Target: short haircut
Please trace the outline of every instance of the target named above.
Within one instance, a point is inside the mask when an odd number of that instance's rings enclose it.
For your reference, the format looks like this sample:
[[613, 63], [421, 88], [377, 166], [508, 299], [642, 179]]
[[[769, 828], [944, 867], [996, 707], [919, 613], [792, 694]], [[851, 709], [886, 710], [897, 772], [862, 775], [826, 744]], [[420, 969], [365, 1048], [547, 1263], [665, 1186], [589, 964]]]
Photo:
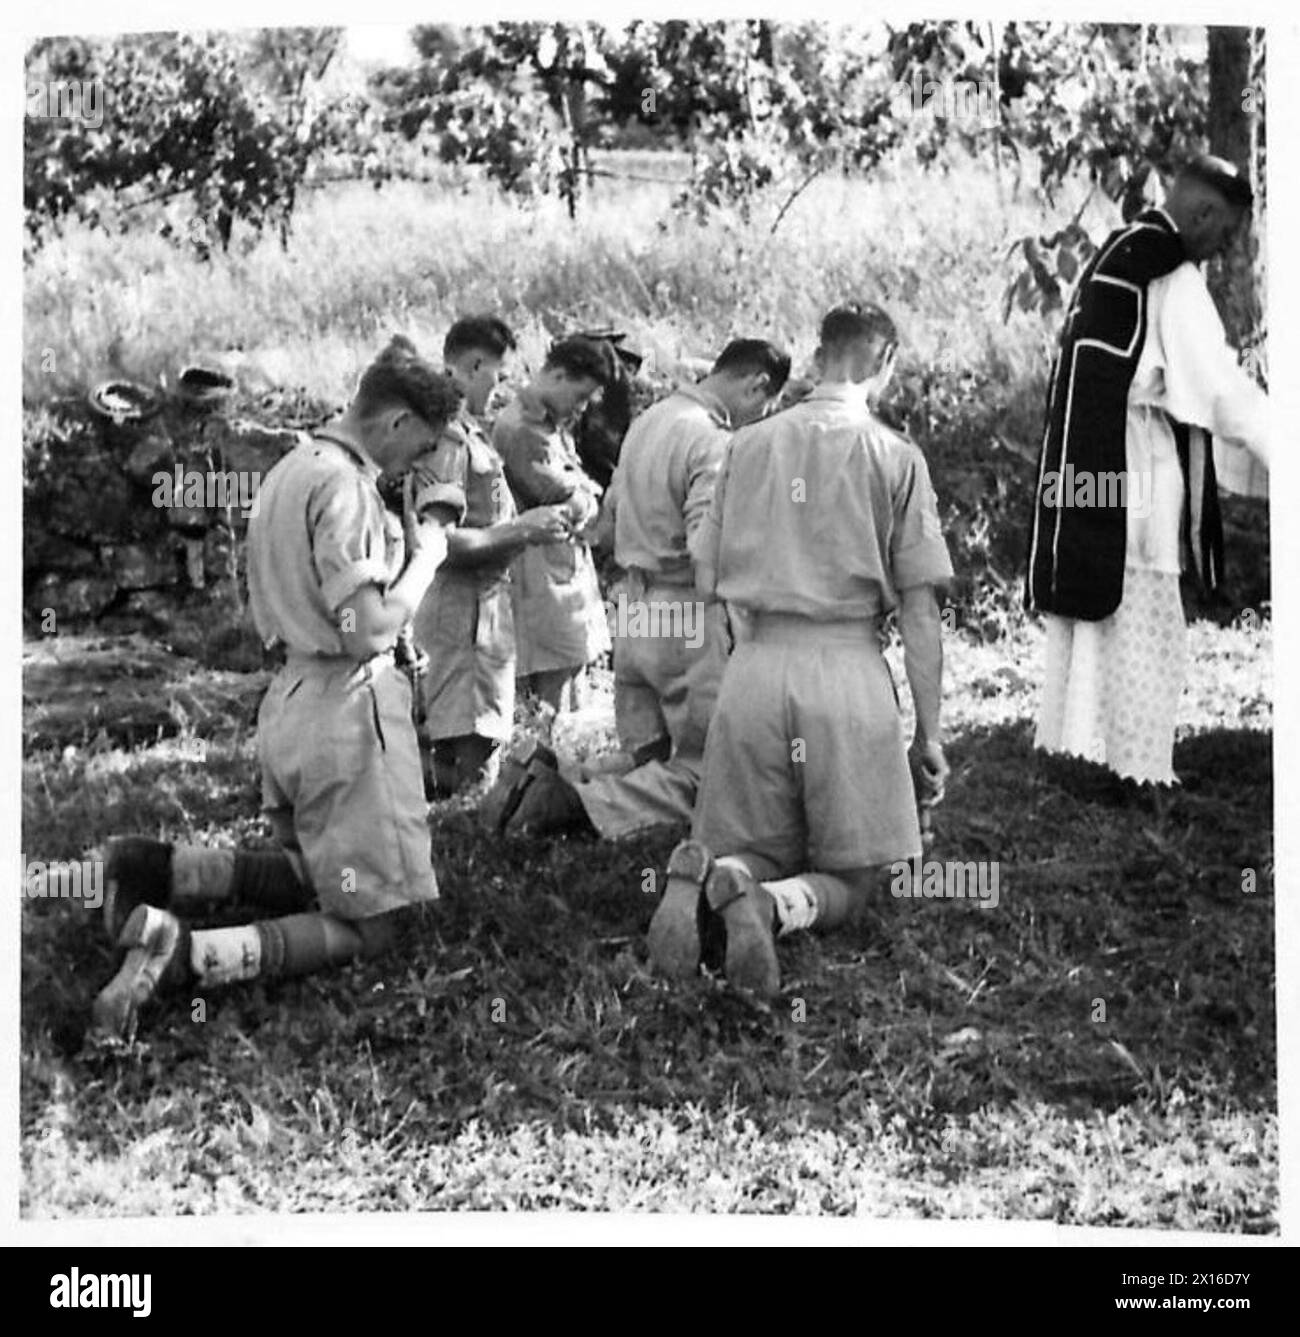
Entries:
[[819, 339], [822, 347], [827, 350], [839, 350], [852, 343], [881, 341], [895, 344], [898, 339], [897, 329], [891, 317], [880, 307], [873, 303], [849, 302], [836, 307], [827, 313], [821, 323]]
[[406, 407], [434, 429], [441, 428], [455, 415], [463, 398], [462, 393], [450, 377], [438, 371], [420, 355], [409, 339], [397, 334], [361, 375], [354, 406], [365, 417], [393, 407]]
[[1177, 179], [1196, 181], [1214, 190], [1231, 206], [1249, 210], [1253, 204], [1253, 190], [1246, 176], [1232, 163], [1225, 159], [1209, 155], [1198, 155], [1182, 165], [1176, 175]]
[[606, 387], [617, 378], [616, 356], [612, 347], [607, 341], [582, 335], [572, 335], [561, 339], [552, 345], [545, 358], [544, 369], [559, 369], [572, 379], [584, 378], [593, 380]]
[[516, 348], [516, 340], [513, 332], [503, 320], [489, 314], [480, 314], [461, 318], [454, 322], [444, 339], [443, 352], [444, 358], [451, 359], [468, 352], [483, 352], [499, 360]]
[[711, 374], [725, 373], [734, 376], [746, 376], [760, 374], [764, 376], [769, 394], [775, 395], [781, 391], [790, 375], [791, 357], [768, 341], [757, 339], [737, 339], [728, 343], [712, 366]]

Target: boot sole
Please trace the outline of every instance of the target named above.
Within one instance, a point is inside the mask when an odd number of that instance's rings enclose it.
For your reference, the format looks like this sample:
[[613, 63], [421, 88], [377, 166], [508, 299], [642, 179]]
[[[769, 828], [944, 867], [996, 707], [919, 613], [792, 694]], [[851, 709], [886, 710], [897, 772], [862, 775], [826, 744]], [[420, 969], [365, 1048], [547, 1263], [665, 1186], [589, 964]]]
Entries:
[[528, 739], [515, 746], [503, 760], [501, 776], [484, 797], [478, 808], [479, 820], [488, 831], [501, 834], [519, 806], [524, 794], [534, 779], [533, 765], [546, 766], [558, 773], [558, 762], [552, 750], [534, 739]]
[[710, 871], [712, 861], [708, 850], [697, 842], [689, 841], [677, 845], [669, 859], [667, 882], [664, 893], [649, 927], [647, 939], [650, 957], [658, 972], [672, 980], [688, 980], [697, 973], [701, 955], [698, 916], [699, 898]]
[[[550, 809], [543, 803], [540, 812], [535, 810], [538, 804], [529, 800], [543, 797], [543, 791], [536, 787], [543, 782], [563, 788], [571, 788], [558, 772], [542, 761], [534, 760], [528, 767], [527, 784], [522, 787], [518, 804], [502, 828], [502, 834], [533, 836], [553, 834], [574, 829], [579, 825], [577, 814], [567, 808], [558, 809], [562, 800], [558, 794], [554, 798]], [[580, 804], [580, 800], [575, 795], [572, 802]]]
[[178, 963], [185, 950], [186, 936], [183, 929], [177, 936], [154, 984], [142, 991], [139, 954], [155, 958], [161, 954], [144, 940], [150, 910], [155, 908], [142, 903], [134, 907], [117, 942], [126, 952], [117, 974], [97, 996], [92, 1007], [91, 1034], [99, 1038], [115, 1039], [129, 1043], [134, 1039], [138, 1028], [140, 1009], [179, 974]]
[[765, 923], [760, 889], [752, 877], [737, 868], [716, 866], [705, 887], [706, 899], [714, 911], [721, 915], [726, 935], [725, 971], [728, 981], [737, 989], [764, 999], [775, 997], [779, 993], [780, 974], [770, 922]]

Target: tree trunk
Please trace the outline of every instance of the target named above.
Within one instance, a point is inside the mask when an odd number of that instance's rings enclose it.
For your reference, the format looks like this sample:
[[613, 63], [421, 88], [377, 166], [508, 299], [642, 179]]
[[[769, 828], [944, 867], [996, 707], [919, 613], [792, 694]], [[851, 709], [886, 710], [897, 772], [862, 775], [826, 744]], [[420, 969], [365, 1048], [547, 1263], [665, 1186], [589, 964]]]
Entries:
[[1262, 258], [1260, 254], [1262, 173], [1256, 160], [1259, 139], [1256, 122], [1262, 121], [1263, 90], [1252, 86], [1252, 54], [1256, 37], [1249, 28], [1213, 26], [1208, 28], [1209, 108], [1208, 124], [1210, 152], [1229, 160], [1248, 175], [1256, 194], [1256, 207], [1229, 251], [1211, 266], [1210, 287], [1220, 309], [1231, 344], [1239, 348], [1255, 344], [1264, 325]]
[[755, 20], [756, 38], [756, 58], [774, 72], [776, 67], [774, 33], [774, 24], [768, 20]]

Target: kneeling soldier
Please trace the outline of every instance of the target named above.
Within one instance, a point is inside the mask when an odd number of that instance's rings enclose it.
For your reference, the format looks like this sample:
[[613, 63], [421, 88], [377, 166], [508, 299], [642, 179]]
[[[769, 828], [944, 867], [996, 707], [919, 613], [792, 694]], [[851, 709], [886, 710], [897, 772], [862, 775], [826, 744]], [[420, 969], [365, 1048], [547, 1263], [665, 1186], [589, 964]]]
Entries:
[[[892, 320], [879, 308], [850, 306], [831, 311], [823, 321], [817, 357], [820, 384], [803, 403], [734, 433], [724, 457], [710, 512], [694, 551], [701, 595], [738, 605], [748, 616], [749, 633], [729, 658], [709, 729], [691, 836], [671, 855], [667, 887], [649, 930], [649, 950], [656, 968], [673, 979], [690, 977], [700, 964], [700, 928], [719, 925], [726, 937], [725, 966], [730, 983], [758, 996], [772, 996], [780, 985], [773, 935], [812, 926], [830, 928], [845, 923], [879, 885], [879, 867], [922, 854], [916, 800], [938, 801], [947, 769], [939, 739], [941, 660], [940, 617], [934, 589], [953, 575], [926, 463], [916, 446], [883, 425], [868, 411], [868, 394], [888, 377], [896, 336]], [[910, 770], [899, 707], [879, 639], [879, 619], [896, 606], [917, 720]]]
[[[142, 1007], [166, 984], [193, 981], [198, 988], [267, 976], [298, 975], [386, 951], [400, 935], [403, 909], [437, 898], [409, 682], [393, 665], [393, 643], [422, 598], [447, 550], [446, 528], [464, 515], [464, 495], [454, 486], [426, 496], [424, 516], [408, 505], [401, 523], [386, 509], [377, 486], [382, 475], [399, 476], [432, 444], [459, 407], [460, 391], [397, 337], [362, 375], [355, 399], [343, 416], [298, 444], [266, 477], [248, 534], [248, 581], [253, 618], [265, 644], [282, 647], [286, 658], [260, 706], [258, 729], [264, 807], [283, 852], [233, 852], [171, 845], [135, 837], [110, 842], [106, 862], [105, 920], [126, 959], [94, 1004], [94, 1034], [130, 1039]], [[194, 930], [182, 922], [216, 908], [266, 916], [246, 925]]]
[[608, 342], [572, 335], [552, 345], [541, 368], [497, 418], [491, 434], [519, 508], [527, 511], [556, 506], [569, 524], [569, 542], [528, 546], [516, 558], [512, 576], [518, 679], [521, 689], [557, 713], [584, 667], [611, 648], [599, 583], [585, 533], [598, 515], [600, 489], [583, 470], [567, 424], [612, 379], [615, 355]]
[[447, 372], [466, 396], [460, 412], [444, 431], [434, 451], [415, 463], [416, 509], [422, 505], [426, 486], [435, 490], [448, 484], [463, 489], [467, 509], [461, 527], [450, 534], [447, 557], [415, 618], [415, 636], [430, 658], [425, 688], [425, 737], [433, 744], [434, 797], [443, 797], [495, 776], [497, 747], [510, 740], [514, 722], [516, 651], [510, 584], [511, 563], [529, 545], [563, 542], [570, 532], [560, 507], [541, 506], [517, 515], [502, 462], [488, 436], [482, 419], [506, 357], [516, 344], [511, 330], [496, 317], [484, 316], [459, 319], [445, 336], [444, 357]]
[[664, 824], [688, 828], [697, 792], [707, 730], [726, 660], [729, 638], [722, 604], [699, 601], [690, 548], [709, 510], [716, 476], [732, 429], [765, 416], [774, 406], [790, 370], [789, 356], [763, 339], [739, 339], [729, 343], [699, 384], [686, 384], [635, 418], [627, 434], [604, 506], [602, 523], [613, 531], [614, 560], [626, 572], [619, 595], [614, 648], [614, 713], [623, 764], [617, 772], [593, 774], [573, 783], [534, 764], [519, 781], [521, 798], [511, 815], [505, 796], [495, 810], [508, 815], [505, 830], [539, 833], [588, 823], [607, 839], [623, 839]]

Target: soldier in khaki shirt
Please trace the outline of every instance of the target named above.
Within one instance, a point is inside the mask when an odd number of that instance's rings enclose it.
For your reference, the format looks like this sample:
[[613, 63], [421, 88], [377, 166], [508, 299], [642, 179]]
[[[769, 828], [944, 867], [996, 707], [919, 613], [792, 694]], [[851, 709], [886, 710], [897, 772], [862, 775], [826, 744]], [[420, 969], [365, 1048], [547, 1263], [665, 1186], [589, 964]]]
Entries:
[[[867, 409], [867, 395], [887, 378], [896, 339], [893, 323], [878, 307], [835, 308], [822, 323], [817, 359], [820, 383], [806, 401], [733, 435], [695, 551], [701, 593], [745, 610], [750, 631], [728, 661], [708, 736], [692, 834], [671, 855], [666, 890], [649, 929], [649, 949], [656, 968], [672, 978], [689, 978], [700, 962], [700, 918], [712, 912], [726, 935], [726, 976], [736, 987], [767, 997], [780, 987], [773, 933], [843, 924], [876, 886], [879, 866], [921, 855], [916, 796], [937, 802], [947, 769], [939, 739], [941, 645], [936, 589], [953, 575], [924, 458], [913, 444], [885, 427]], [[910, 773], [899, 708], [877, 635], [881, 616], [897, 607], [917, 722]]]
[[[131, 837], [111, 843], [106, 860], [105, 921], [126, 959], [94, 1005], [95, 1034], [129, 1039], [141, 1009], [162, 985], [192, 981], [202, 987], [261, 977], [300, 974], [385, 951], [401, 936], [400, 910], [437, 898], [409, 686], [393, 662], [392, 645], [424, 594], [447, 550], [446, 528], [464, 513], [464, 495], [453, 485], [429, 491], [424, 515], [415, 512], [409, 478], [403, 522], [388, 513], [377, 486], [380, 475], [401, 476], [430, 447], [458, 407], [461, 393], [398, 337], [362, 375], [354, 402], [339, 419], [305, 439], [270, 470], [248, 536], [248, 581], [253, 618], [265, 643], [283, 650], [285, 659], [260, 706], [258, 728], [264, 806], [282, 852], [206, 850]], [[191, 931], [183, 921], [215, 909], [267, 916], [245, 925]]]
[[722, 605], [697, 598], [690, 544], [708, 513], [718, 470], [733, 427], [761, 418], [772, 408], [789, 375], [790, 357], [765, 340], [743, 339], [729, 343], [700, 383], [685, 385], [639, 415], [628, 430], [604, 505], [602, 526], [613, 530], [614, 556], [626, 575], [612, 597], [616, 724], [624, 763], [617, 773], [592, 774], [572, 784], [534, 769], [533, 779], [505, 829], [539, 831], [562, 829], [580, 815], [607, 839], [621, 839], [655, 826], [689, 824], [701, 773], [705, 738], [727, 655], [728, 633]]
[[425, 685], [425, 735], [434, 748], [435, 798], [493, 778], [498, 747], [510, 741], [514, 718], [516, 651], [509, 575], [513, 561], [528, 545], [563, 542], [570, 531], [559, 506], [540, 506], [518, 516], [501, 461], [481, 422], [515, 337], [506, 324], [492, 315], [462, 318], [451, 327], [444, 342], [445, 369], [466, 396], [460, 414], [445, 428], [434, 451], [416, 462], [416, 507], [447, 485], [463, 490], [467, 509], [461, 526], [449, 534], [448, 555], [415, 616], [414, 631], [430, 662]]
[[[728, 344], [702, 383], [684, 386], [633, 421], [623, 445], [606, 504], [613, 522], [615, 561], [625, 572], [628, 605], [678, 602], [694, 598], [695, 574], [689, 547], [709, 511], [718, 470], [732, 429], [767, 415], [789, 375], [790, 357], [763, 340], [743, 339]], [[616, 636], [614, 662], [616, 723], [623, 751], [633, 754], [666, 738], [675, 757], [699, 757], [725, 659], [721, 609], [717, 604], [701, 609], [710, 624], [699, 645], [686, 645], [681, 636]]]
[[508, 481], [521, 510], [559, 505], [571, 528], [568, 543], [531, 545], [516, 559], [512, 579], [518, 679], [523, 689], [558, 711], [566, 690], [584, 667], [611, 647], [594, 563], [584, 533], [597, 517], [600, 490], [582, 468], [566, 425], [612, 377], [614, 353], [608, 344], [581, 336], [570, 336], [553, 345], [542, 368], [495, 421], [491, 439], [502, 459]]

